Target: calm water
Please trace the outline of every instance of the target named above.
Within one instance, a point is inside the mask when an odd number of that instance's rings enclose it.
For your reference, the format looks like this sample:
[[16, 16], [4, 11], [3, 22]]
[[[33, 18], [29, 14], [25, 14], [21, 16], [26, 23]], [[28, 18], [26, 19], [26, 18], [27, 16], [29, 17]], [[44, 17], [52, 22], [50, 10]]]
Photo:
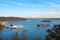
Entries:
[[[31, 19], [23, 21], [16, 21], [11, 23], [14, 25], [23, 25], [23, 28], [21, 29], [15, 30], [8, 28], [6, 28], [1, 31], [0, 32], [0, 39], [5, 40], [9, 40], [7, 39], [12, 40], [14, 36], [16, 33], [16, 31], [21, 39], [24, 31], [25, 29], [25, 32], [26, 30], [25, 35], [23, 38], [26, 40], [35, 40], [37, 38], [41, 40], [45, 40], [45, 37], [48, 33], [45, 31], [53, 26], [51, 25], [59, 24], [60, 24], [60, 20], [52, 20], [52, 22], [42, 22], [39, 20], [29, 20]], [[44, 24], [42, 23], [49, 24], [50, 24], [50, 26], [46, 27], [37, 27], [37, 24]], [[24, 29], [24, 30], [23, 31], [23, 29]]]

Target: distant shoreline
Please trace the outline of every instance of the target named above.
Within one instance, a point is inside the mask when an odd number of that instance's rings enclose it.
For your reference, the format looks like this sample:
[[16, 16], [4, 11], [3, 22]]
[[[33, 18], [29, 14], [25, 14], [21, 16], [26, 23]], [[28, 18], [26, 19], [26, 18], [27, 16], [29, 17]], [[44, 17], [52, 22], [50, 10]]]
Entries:
[[0, 17], [0, 22], [11, 21], [23, 20], [26, 20], [26, 18], [16, 17]]

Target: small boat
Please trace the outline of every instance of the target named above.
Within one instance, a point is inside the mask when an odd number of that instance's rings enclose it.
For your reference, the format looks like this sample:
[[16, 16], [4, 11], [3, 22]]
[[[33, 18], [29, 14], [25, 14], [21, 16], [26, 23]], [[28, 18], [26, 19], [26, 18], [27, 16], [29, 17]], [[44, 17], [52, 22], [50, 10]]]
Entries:
[[50, 26], [50, 24], [38, 24], [37, 27], [41, 27]]

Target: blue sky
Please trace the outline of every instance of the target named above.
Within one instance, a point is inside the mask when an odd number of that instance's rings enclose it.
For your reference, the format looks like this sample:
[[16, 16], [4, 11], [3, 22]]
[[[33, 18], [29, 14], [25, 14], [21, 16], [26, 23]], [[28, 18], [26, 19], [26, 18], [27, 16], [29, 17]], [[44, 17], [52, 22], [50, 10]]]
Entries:
[[0, 16], [11, 16], [24, 17], [30, 18], [35, 17], [39, 18], [48, 17], [49, 18], [50, 17], [54, 18], [52, 17], [60, 17], [60, 0], [0, 0]]

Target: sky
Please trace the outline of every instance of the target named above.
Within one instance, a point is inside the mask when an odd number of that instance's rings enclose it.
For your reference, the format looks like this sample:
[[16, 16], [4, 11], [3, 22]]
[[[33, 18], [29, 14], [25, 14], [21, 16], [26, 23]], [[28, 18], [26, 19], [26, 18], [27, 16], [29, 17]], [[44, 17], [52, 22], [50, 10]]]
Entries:
[[60, 0], [0, 0], [0, 16], [11, 16], [18, 17], [31, 18], [60, 18]]

